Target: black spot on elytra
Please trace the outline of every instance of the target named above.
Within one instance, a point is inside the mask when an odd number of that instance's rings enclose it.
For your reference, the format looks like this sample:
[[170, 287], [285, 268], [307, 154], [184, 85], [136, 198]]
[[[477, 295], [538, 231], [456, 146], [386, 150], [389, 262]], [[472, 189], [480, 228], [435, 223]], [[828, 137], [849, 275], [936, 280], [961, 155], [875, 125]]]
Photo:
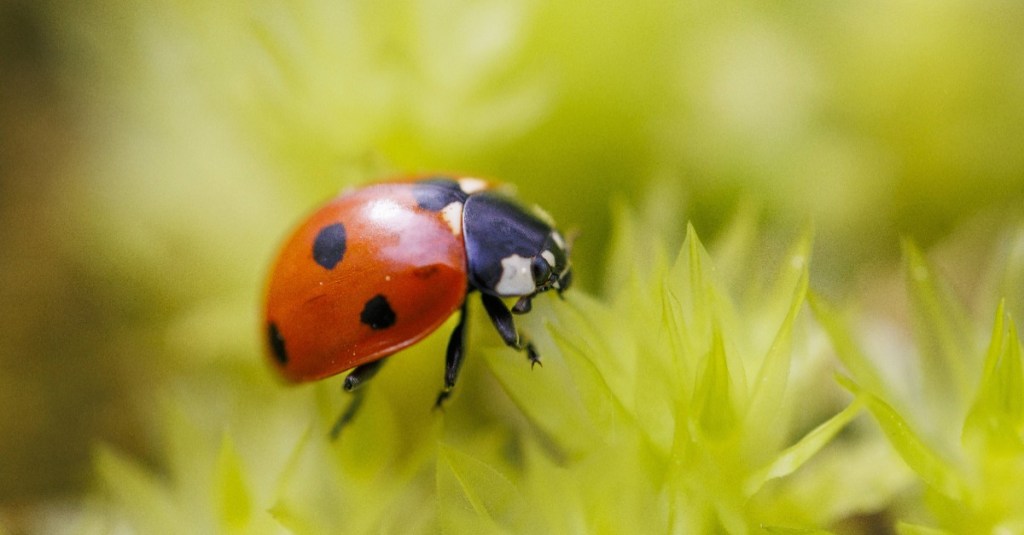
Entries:
[[375, 330], [385, 329], [391, 326], [395, 323], [396, 318], [395, 314], [387, 300], [383, 295], [378, 294], [366, 302], [360, 316], [360, 321]]
[[443, 177], [436, 177], [420, 180], [413, 184], [413, 194], [419, 207], [434, 212], [439, 211], [452, 202], [464, 202], [467, 197], [466, 193], [462, 191], [458, 183], [454, 179]]
[[283, 366], [287, 365], [288, 361], [288, 358], [285, 341], [281, 335], [275, 323], [271, 322], [268, 326], [268, 340], [274, 356], [278, 363]]
[[342, 223], [335, 223], [324, 227], [318, 233], [313, 245], [313, 257], [316, 263], [329, 270], [334, 268], [342, 259], [346, 250], [346, 243], [347, 239], [345, 227]]

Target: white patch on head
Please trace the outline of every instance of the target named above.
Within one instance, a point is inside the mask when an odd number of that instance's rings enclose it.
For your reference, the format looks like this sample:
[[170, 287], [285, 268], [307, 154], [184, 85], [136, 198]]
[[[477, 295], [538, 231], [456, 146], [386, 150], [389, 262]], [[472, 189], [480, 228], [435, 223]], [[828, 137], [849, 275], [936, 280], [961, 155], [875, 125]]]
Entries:
[[453, 201], [444, 207], [440, 212], [442, 217], [449, 227], [455, 236], [459, 236], [462, 231], [462, 219], [463, 207], [461, 202], [457, 201]]
[[459, 178], [458, 183], [461, 190], [468, 195], [483, 190], [487, 188], [487, 182], [478, 178], [469, 177]]
[[531, 272], [531, 259], [514, 254], [501, 260], [502, 268], [503, 268], [500, 280], [495, 287], [495, 291], [500, 295], [508, 296], [515, 295], [527, 295], [533, 293], [536, 289]]
[[540, 254], [545, 260], [550, 267], [554, 268], [556, 262], [554, 254], [550, 250], [545, 250]]
[[566, 245], [564, 240], [560, 233], [555, 231], [550, 234], [552, 239], [558, 247], [562, 249], [566, 249]]

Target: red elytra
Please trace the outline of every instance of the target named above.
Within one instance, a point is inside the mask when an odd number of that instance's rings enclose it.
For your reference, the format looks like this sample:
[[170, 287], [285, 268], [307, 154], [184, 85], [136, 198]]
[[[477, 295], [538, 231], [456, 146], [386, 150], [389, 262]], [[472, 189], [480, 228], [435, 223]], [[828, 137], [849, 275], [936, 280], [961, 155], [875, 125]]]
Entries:
[[[322, 379], [392, 354], [419, 341], [442, 325], [462, 304], [467, 292], [467, 262], [461, 227], [461, 210], [456, 215], [421, 207], [413, 193], [413, 181], [370, 185], [329, 201], [299, 226], [285, 243], [273, 267], [267, 291], [265, 312], [272, 361], [285, 378], [295, 382]], [[317, 251], [318, 237], [322, 247]]]

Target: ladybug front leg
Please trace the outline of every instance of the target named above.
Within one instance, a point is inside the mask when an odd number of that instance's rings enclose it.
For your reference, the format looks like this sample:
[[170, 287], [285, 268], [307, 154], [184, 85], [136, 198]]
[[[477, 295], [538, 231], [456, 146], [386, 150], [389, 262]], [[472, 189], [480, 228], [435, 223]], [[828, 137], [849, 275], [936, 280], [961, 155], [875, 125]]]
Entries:
[[343, 386], [344, 390], [352, 394], [351, 400], [346, 408], [339, 416], [332, 427], [330, 434], [332, 440], [336, 440], [342, 429], [354, 418], [362, 403], [366, 391], [361, 387], [377, 373], [386, 359], [380, 359], [356, 367], [345, 379]]
[[464, 300], [461, 309], [458, 324], [451, 334], [447, 348], [444, 381], [444, 388], [439, 394], [435, 403], [435, 408], [440, 408], [444, 402], [450, 395], [455, 385], [463, 361], [465, 350], [465, 325], [467, 317], [467, 300]]
[[525, 351], [532, 365], [540, 364], [540, 359], [532, 343], [523, 340], [515, 326], [512, 314], [506, 305], [499, 297], [484, 293], [480, 293], [486, 311], [504, 342], [509, 346], [519, 351]]

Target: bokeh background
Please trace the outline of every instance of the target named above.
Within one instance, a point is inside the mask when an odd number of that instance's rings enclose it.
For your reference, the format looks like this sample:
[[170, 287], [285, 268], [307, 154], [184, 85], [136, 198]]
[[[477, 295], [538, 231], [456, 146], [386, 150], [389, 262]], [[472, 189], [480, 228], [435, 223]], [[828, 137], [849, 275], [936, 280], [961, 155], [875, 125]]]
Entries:
[[498, 178], [516, 184], [521, 197], [542, 204], [562, 225], [582, 231], [575, 254], [581, 289], [598, 294], [606, 284], [603, 268], [612, 207], [666, 199], [681, 225], [649, 230], [676, 241], [686, 221], [711, 238], [742, 208], [754, 210], [768, 229], [792, 229], [813, 220], [817, 235], [812, 282], [838, 297], [885, 287], [905, 236], [932, 250], [956, 241], [952, 279], [976, 273], [977, 252], [1022, 214], [1024, 176], [1024, 4], [1009, 1], [859, 2], [568, 2], [463, 0], [242, 2], [5, 0], [0, 3], [0, 518], [17, 519], [72, 502], [90, 487], [93, 445], [107, 442], [144, 460], [151, 457], [155, 440], [146, 422], [155, 392], [217, 366], [259, 366], [258, 311], [264, 274], [278, 241], [312, 206], [349, 185], [400, 172], [453, 171]]

